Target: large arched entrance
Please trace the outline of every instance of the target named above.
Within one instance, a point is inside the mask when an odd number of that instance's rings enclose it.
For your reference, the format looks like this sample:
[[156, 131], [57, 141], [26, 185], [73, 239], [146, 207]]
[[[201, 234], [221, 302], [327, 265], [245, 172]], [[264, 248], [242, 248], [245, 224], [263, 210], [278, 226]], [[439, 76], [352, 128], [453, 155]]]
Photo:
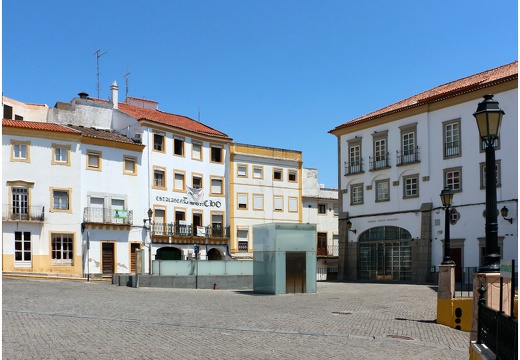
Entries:
[[158, 249], [155, 258], [157, 260], [181, 260], [182, 258], [182, 252], [178, 248], [170, 247], [163, 247]]
[[213, 248], [208, 251], [207, 256], [208, 260], [222, 260], [222, 255], [219, 250], [215, 249], [217, 248]]
[[397, 281], [412, 281], [412, 267], [411, 236], [410, 232], [402, 228], [393, 226], [382, 226], [372, 228], [360, 234], [358, 248], [358, 272], [360, 280]]

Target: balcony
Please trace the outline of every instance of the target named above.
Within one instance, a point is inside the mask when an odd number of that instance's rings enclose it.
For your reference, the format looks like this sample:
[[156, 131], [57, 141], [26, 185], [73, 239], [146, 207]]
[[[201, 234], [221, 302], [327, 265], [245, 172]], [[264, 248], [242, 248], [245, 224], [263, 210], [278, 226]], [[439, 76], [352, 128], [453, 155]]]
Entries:
[[229, 227], [223, 227], [219, 225], [198, 226], [190, 224], [178, 223], [152, 223], [152, 234], [160, 236], [192, 237], [200, 237], [223, 238], [230, 238]]
[[363, 160], [361, 159], [349, 162], [345, 162], [345, 176], [358, 174], [363, 173]]
[[84, 214], [83, 219], [84, 223], [110, 224], [119, 225], [133, 225], [133, 212], [130, 210], [124, 210], [108, 208], [104, 208], [86, 207], [84, 210]]
[[4, 204], [2, 208], [2, 221], [21, 221], [40, 222], [44, 222], [44, 214], [45, 210], [44, 206], [33, 206], [13, 207], [12, 205]]
[[383, 156], [369, 157], [369, 170], [372, 171], [387, 168], [390, 168], [389, 153], [387, 153]]
[[460, 143], [457, 141], [453, 142], [447, 142], [445, 145], [445, 157], [451, 157], [460, 156]]
[[317, 256], [320, 257], [335, 257], [339, 256], [339, 246], [337, 245], [329, 245], [325, 247], [318, 247], [317, 250]]
[[420, 162], [419, 151], [419, 147], [415, 147], [413, 148], [408, 149], [401, 151], [396, 151], [397, 153], [397, 166], [409, 164], [416, 163]]

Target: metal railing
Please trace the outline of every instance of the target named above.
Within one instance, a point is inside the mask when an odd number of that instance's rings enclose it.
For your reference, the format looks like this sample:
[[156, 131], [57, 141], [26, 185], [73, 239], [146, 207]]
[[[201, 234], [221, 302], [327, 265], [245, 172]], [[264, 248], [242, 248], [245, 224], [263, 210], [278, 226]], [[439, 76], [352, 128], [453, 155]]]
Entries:
[[181, 237], [186, 236], [206, 237], [210, 237], [229, 238], [230, 236], [229, 229], [230, 231], [229, 225], [228, 227], [224, 227], [216, 225], [200, 226], [196, 226], [192, 224], [170, 223], [152, 223], [152, 232], [154, 235], [177, 236]]
[[495, 354], [497, 359], [506, 360], [518, 359], [518, 321], [515, 319], [489, 307], [479, 300], [478, 319], [478, 334], [477, 343], [484, 344]]
[[325, 247], [318, 247], [317, 250], [317, 256], [339, 256], [339, 246], [337, 245], [329, 245]]
[[420, 162], [419, 152], [419, 148], [418, 146], [413, 148], [401, 151], [396, 150], [397, 154], [397, 165], [411, 164], [412, 163]]
[[455, 289], [455, 297], [473, 297], [473, 274], [478, 272], [478, 267], [461, 267], [459, 271], [455, 273], [455, 278], [456, 282]]
[[128, 225], [133, 225], [133, 210], [123, 210], [108, 208], [103, 208], [85, 207], [84, 210], [84, 214], [83, 218], [85, 223], [119, 224]]
[[449, 142], [445, 144], [445, 157], [449, 157], [456, 156], [460, 155], [460, 143], [457, 141], [453, 141], [455, 142]]
[[363, 173], [363, 159], [359, 159], [361, 160], [357, 160], [349, 162], [345, 162], [345, 175], [351, 175], [356, 174]]
[[44, 220], [45, 209], [44, 206], [33, 206], [13, 207], [12, 205], [4, 204], [2, 207], [2, 221], [30, 221], [43, 222]]
[[390, 167], [390, 163], [389, 159], [390, 159], [389, 153], [387, 153], [383, 156], [369, 157], [369, 170], [372, 170], [371, 171]]
[[316, 280], [319, 281], [336, 281], [337, 279], [338, 270], [337, 268], [317, 267], [316, 270]]

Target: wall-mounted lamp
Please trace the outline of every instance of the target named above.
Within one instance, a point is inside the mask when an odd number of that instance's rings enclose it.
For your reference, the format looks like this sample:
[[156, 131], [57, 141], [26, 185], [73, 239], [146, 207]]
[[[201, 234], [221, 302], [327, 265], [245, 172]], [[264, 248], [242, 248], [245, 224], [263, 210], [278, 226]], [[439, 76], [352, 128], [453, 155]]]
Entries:
[[507, 207], [505, 206], [503, 206], [503, 207], [500, 211], [503, 218], [508, 221], [512, 224], [513, 223], [513, 219], [511, 218], [507, 218], [508, 212], [509, 211]]
[[356, 229], [352, 230], [351, 227], [352, 229], [352, 224], [350, 220], [348, 220], [346, 226], [347, 224], [347, 230], [353, 232], [355, 235], [357, 232], [357, 230]]

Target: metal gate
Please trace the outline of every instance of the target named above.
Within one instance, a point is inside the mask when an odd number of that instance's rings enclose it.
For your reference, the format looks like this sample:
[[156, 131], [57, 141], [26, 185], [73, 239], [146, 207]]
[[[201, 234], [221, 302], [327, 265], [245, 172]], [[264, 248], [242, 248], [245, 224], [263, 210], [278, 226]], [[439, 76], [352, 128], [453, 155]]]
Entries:
[[306, 252], [286, 252], [286, 293], [306, 293]]

